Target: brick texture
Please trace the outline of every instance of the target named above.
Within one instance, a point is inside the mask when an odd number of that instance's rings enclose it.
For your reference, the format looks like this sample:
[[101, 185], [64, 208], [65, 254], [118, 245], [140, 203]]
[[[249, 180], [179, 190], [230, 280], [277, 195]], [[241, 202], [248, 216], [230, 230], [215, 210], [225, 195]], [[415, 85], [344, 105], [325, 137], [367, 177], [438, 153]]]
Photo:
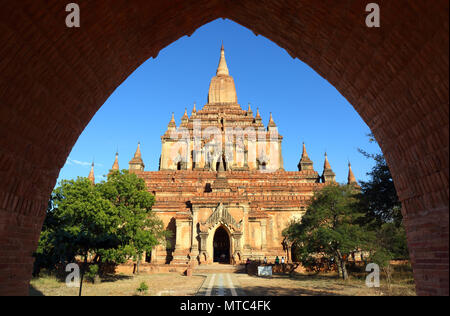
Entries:
[[142, 63], [150, 57], [156, 58], [159, 51], [182, 36], [192, 34], [198, 27], [218, 18], [229, 18], [285, 48], [291, 56], [302, 60], [330, 82], [355, 108], [374, 133], [389, 163], [402, 204], [418, 295], [448, 295], [449, 203], [449, 89], [449, 24], [448, 20], [449, 4], [447, 0], [421, 1], [377, 1], [381, 8], [381, 28], [365, 28], [365, 1], [251, 0], [234, 1], [224, 0], [139, 0], [79, 1], [81, 9], [81, 29], [65, 28], [65, 1], [24, 0], [20, 1], [1, 1], [0, 24], [0, 211], [0, 294], [27, 294], [32, 265], [32, 253], [36, 246], [49, 194], [72, 147], [88, 122], [117, 86]]

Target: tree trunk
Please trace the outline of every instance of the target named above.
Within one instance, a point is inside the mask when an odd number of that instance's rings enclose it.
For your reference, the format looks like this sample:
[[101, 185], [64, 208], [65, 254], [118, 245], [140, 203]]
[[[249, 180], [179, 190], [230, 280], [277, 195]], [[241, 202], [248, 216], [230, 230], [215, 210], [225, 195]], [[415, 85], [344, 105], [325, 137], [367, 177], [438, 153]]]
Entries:
[[348, 279], [348, 275], [344, 258], [343, 257], [340, 252], [341, 251], [337, 251], [337, 256], [336, 256], [338, 260], [338, 264], [339, 274], [343, 279], [343, 280], [347, 280]]
[[85, 254], [84, 261], [81, 272], [80, 281], [79, 296], [81, 296], [82, 292], [82, 290], [83, 280], [87, 264], [87, 254]]
[[340, 265], [341, 263], [342, 274], [343, 280], [347, 280], [348, 279], [348, 275], [345, 262], [342, 258], [340, 261], [341, 262]]
[[136, 270], [136, 274], [139, 274], [139, 271], [140, 259], [137, 259]]
[[390, 293], [391, 288], [392, 278], [392, 268], [390, 264], [387, 265], [389, 266], [387, 266], [383, 269], [386, 275], [386, 278], [387, 288]]

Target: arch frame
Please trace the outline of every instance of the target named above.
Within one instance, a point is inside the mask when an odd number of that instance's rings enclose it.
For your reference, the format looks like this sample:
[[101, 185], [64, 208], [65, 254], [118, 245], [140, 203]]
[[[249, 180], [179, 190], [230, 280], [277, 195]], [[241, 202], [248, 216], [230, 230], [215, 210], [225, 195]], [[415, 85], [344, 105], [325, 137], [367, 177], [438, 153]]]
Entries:
[[79, 5], [82, 13], [81, 29], [68, 29], [63, 23], [66, 13], [63, 8], [43, 0], [36, 0], [31, 3], [16, 1], [8, 3], [9, 9], [0, 12], [0, 35], [3, 45], [0, 55], [0, 176], [0, 257], [5, 261], [0, 267], [0, 295], [27, 295], [33, 263], [31, 255], [36, 248], [49, 196], [60, 171], [77, 139], [92, 117], [114, 90], [141, 64], [150, 57], [156, 58], [160, 50], [184, 35], [190, 36], [197, 28], [218, 18], [228, 18], [270, 39], [293, 57], [302, 60], [330, 82], [355, 108], [375, 135], [390, 167], [401, 202], [418, 295], [449, 295], [449, 167], [449, 71], [449, 26], [448, 19], [449, 3], [445, 0], [426, 1], [380, 0], [382, 27], [369, 29], [363, 24], [366, 1], [356, 0], [333, 1], [283, 0], [267, 2], [263, 6], [256, 0], [234, 2], [223, 0], [179, 0], [173, 1], [117, 0], [108, 7], [97, 1], [84, 1]]

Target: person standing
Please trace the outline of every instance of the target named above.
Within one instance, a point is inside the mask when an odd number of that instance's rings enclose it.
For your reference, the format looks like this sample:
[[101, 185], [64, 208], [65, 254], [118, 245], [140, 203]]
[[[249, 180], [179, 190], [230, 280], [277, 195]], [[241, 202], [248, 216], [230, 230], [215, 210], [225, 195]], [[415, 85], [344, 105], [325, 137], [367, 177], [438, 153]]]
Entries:
[[245, 270], [247, 274], [248, 272], [248, 266], [251, 262], [250, 258], [247, 258], [245, 265]]
[[275, 260], [275, 264], [278, 265], [280, 261], [278, 256], [276, 256]]

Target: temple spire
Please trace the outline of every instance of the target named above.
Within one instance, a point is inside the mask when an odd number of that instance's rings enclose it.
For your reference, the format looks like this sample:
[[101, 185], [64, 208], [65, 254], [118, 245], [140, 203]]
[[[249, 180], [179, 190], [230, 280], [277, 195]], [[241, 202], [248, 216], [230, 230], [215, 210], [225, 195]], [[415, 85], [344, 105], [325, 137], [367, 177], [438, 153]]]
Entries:
[[324, 170], [329, 169], [331, 169], [331, 166], [329, 162], [327, 157], [327, 153], [325, 151], [325, 157], [324, 166]]
[[349, 166], [348, 175], [348, 184], [356, 184], [357, 182], [351, 167], [351, 163], [349, 161], [348, 163], [348, 168]]
[[276, 127], [276, 125], [273, 119], [272, 114], [270, 111], [270, 117], [268, 125], [268, 127]]
[[145, 166], [142, 159], [141, 154], [140, 146], [140, 142], [138, 142], [138, 145], [135, 153], [133, 158], [130, 160], [129, 165], [129, 169], [132, 170], [144, 171]]
[[262, 119], [259, 112], [259, 108], [257, 106], [256, 114], [254, 119], [254, 123], [255, 122], [257, 127], [264, 127], [264, 124], [262, 123]]
[[322, 180], [325, 183], [331, 183], [335, 182], [335, 173], [334, 173], [328, 160], [327, 154], [325, 151], [324, 171], [323, 169]]
[[189, 119], [189, 117], [187, 113], [187, 108], [185, 108], [185, 111], [181, 119], [181, 124], [184, 126], [188, 123]]
[[219, 64], [216, 72], [216, 76], [218, 76], [222, 75], [227, 76], [229, 75], [229, 71], [226, 63], [225, 56], [224, 47], [222, 42], [220, 57]]
[[118, 152], [118, 150], [115, 155], [115, 160], [111, 169], [112, 170], [119, 170], [118, 155], [119, 155]]
[[253, 117], [253, 113], [252, 111], [250, 101], [248, 104], [248, 109], [246, 115], [249, 116]]
[[303, 142], [302, 156], [297, 166], [299, 171], [309, 170], [313, 170], [313, 163], [308, 156], [306, 149], [305, 143]]
[[303, 145], [302, 152], [302, 158], [309, 158], [307, 153], [305, 144], [303, 141], [302, 147]]
[[191, 118], [195, 117], [197, 114], [196, 105], [195, 101], [193, 107], [191, 114]]
[[220, 56], [219, 64], [216, 71], [216, 75], [211, 80], [208, 95], [208, 104], [215, 105], [232, 105], [235, 107], [240, 109], [237, 103], [237, 98], [236, 89], [233, 78], [229, 74], [229, 72], [225, 58], [224, 49], [222, 45]]
[[262, 120], [261, 116], [260, 115], [259, 108], [257, 107], [256, 115], [255, 118], [256, 122], [261, 122]]
[[94, 168], [94, 162], [92, 162], [91, 167], [90, 174], [89, 172], [88, 178], [93, 185], [95, 184]]
[[135, 154], [134, 153], [134, 158], [141, 158], [140, 142], [138, 142], [137, 148]]
[[174, 117], [174, 112], [172, 112], [171, 120], [170, 121], [168, 125], [168, 130], [176, 128], [176, 125]]

